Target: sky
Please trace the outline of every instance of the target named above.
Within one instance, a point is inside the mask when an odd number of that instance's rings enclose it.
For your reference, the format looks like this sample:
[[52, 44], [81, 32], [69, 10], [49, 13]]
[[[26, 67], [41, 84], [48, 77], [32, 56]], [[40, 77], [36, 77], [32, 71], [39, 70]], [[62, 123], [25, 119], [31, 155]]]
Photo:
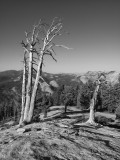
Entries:
[[23, 40], [25, 40], [25, 31], [31, 31], [34, 24], [35, 24], [41, 19], [45, 19], [43, 20], [50, 24], [54, 17], [59, 17], [63, 19], [63, 24], [64, 34], [61, 36], [54, 39], [55, 44], [65, 45], [74, 49], [68, 50], [61, 48], [55, 48], [56, 54], [57, 63], [49, 57], [45, 58], [44, 66], [43, 70], [50, 73], [78, 73], [90, 71], [109, 71], [113, 70], [120, 71], [120, 0], [1, 0], [0, 7], [0, 71], [11, 70], [21, 70], [23, 66], [22, 62], [23, 58], [23, 49], [20, 43]]

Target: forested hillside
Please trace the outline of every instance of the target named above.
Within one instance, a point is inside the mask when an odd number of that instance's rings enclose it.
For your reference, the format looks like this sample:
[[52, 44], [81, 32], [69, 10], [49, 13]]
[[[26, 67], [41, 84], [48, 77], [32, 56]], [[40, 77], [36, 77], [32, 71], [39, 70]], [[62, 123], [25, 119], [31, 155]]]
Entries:
[[[40, 92], [41, 89], [38, 90], [35, 105], [35, 111], [34, 116], [37, 112], [37, 114], [43, 110], [44, 106], [48, 108], [53, 105], [57, 106], [61, 105], [70, 106], [77, 106], [80, 110], [87, 109], [89, 108], [90, 100], [92, 96], [94, 89], [94, 81], [96, 77], [99, 72], [88, 72], [84, 74], [57, 74], [43, 73], [43, 76], [48, 84], [57, 83], [59, 87], [57, 89], [51, 88], [54, 90], [54, 94], [51, 95], [53, 96], [48, 96], [45, 94], [48, 90], [43, 90], [46, 92]], [[15, 120], [18, 120], [20, 118], [21, 104], [21, 97], [22, 75], [22, 71], [17, 71], [9, 70], [11, 71], [0, 72], [0, 120], [3, 120], [9, 117], [14, 117]], [[105, 73], [107, 82], [103, 84], [100, 88], [99, 95], [98, 93], [97, 107], [96, 105], [97, 110], [102, 111], [106, 111], [111, 113], [115, 113], [116, 109], [120, 104], [120, 88], [119, 75], [118, 73], [113, 71], [114, 72]]]

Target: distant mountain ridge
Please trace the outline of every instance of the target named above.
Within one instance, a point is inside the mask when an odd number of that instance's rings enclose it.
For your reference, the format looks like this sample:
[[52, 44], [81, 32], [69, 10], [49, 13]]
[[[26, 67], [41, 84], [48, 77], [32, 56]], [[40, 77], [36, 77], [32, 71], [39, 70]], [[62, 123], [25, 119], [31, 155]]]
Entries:
[[11, 70], [7, 70], [7, 71], [0, 72], [0, 84], [3, 84], [16, 81], [17, 78], [19, 77], [20, 80], [22, 77], [22, 71]]
[[97, 71], [99, 72], [96, 71], [92, 72], [94, 71], [89, 71], [85, 73], [80, 75], [81, 76], [78, 76], [79, 79], [84, 82], [84, 83], [88, 81], [88, 80], [95, 81], [100, 74], [103, 73], [106, 77], [106, 79], [107, 83], [111, 83], [109, 84], [114, 85], [118, 83], [119, 83], [120, 73], [120, 72], [116, 71], [111, 71], [107, 72]]
[[[70, 85], [74, 84], [79, 83], [82, 81], [84, 83], [88, 82], [88, 80], [90, 80], [94, 82], [97, 78], [100, 73], [104, 73], [106, 77], [106, 81], [112, 85], [114, 85], [118, 83], [119, 83], [120, 77], [120, 72], [114, 71], [104, 72], [100, 71], [96, 72], [98, 71], [89, 71], [85, 73], [60, 73], [56, 74], [43, 72], [43, 76], [48, 83], [53, 80], [55, 80], [59, 85], [61, 84]], [[6, 71], [0, 72], [0, 85], [6, 85], [8, 83], [22, 83], [22, 71], [20, 70], [21, 71], [12, 70], [8, 70]]]

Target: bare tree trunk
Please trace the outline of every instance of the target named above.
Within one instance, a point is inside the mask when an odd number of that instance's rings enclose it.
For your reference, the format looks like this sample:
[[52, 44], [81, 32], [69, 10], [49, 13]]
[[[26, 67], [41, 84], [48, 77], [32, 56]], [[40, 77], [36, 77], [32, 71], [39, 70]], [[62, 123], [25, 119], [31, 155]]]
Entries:
[[32, 88], [31, 84], [32, 86], [32, 68], [33, 64], [32, 66], [33, 57], [33, 53], [31, 51], [29, 54], [29, 64], [28, 68], [29, 66], [28, 75], [28, 81], [27, 85], [26, 98], [26, 103], [24, 113], [24, 122], [28, 122], [28, 114], [30, 106], [31, 96]]
[[21, 125], [23, 121], [24, 117], [24, 113], [26, 98], [26, 61], [24, 56], [24, 62], [23, 75], [22, 89], [22, 103], [21, 116], [19, 123], [19, 125]]
[[44, 118], [47, 118], [47, 106], [44, 106]]
[[67, 111], [67, 105], [65, 105], [65, 114]]
[[[41, 74], [41, 70], [43, 59], [43, 52], [42, 50], [41, 54], [38, 66], [37, 73], [34, 85], [32, 94], [31, 99], [30, 108], [28, 116], [28, 122], [30, 122], [32, 120], [34, 108], [35, 99], [38, 86], [40, 74]], [[43, 49], [44, 51], [44, 48]]]
[[89, 118], [87, 122], [87, 123], [94, 124], [95, 124], [95, 107], [97, 99], [97, 97], [100, 85], [100, 81], [98, 79], [97, 85], [94, 92], [93, 97], [91, 100], [90, 107], [90, 113]]

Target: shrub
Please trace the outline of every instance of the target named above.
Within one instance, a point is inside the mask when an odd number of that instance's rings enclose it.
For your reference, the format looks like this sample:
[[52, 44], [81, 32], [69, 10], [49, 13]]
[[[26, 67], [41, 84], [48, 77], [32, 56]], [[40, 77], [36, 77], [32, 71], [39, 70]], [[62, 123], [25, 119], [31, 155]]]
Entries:
[[96, 118], [95, 116], [95, 120], [98, 124], [99, 123], [103, 125], [108, 125], [109, 122], [113, 122], [114, 120], [110, 118], [107, 118], [103, 116], [97, 116]]
[[119, 105], [116, 110], [116, 119], [119, 119], [120, 121], [120, 105]]

